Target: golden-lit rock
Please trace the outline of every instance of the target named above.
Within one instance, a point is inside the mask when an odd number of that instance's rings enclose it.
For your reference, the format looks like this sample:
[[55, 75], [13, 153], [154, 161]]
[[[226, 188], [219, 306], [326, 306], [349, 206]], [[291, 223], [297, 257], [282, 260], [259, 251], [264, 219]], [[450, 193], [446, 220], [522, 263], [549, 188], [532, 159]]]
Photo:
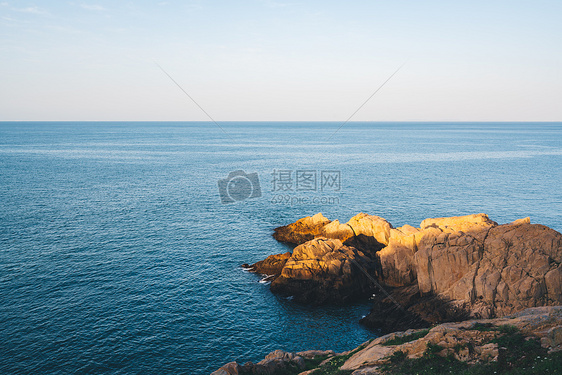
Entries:
[[378, 216], [370, 215], [363, 213], [359, 213], [350, 219], [347, 223], [352, 229], [356, 236], [361, 235], [372, 237], [381, 244], [387, 245], [389, 239], [392, 226], [387, 220]]
[[325, 225], [330, 223], [330, 220], [323, 216], [321, 212], [317, 214], [300, 219], [294, 223], [274, 229], [273, 237], [278, 241], [296, 244], [301, 244], [314, 238], [322, 234], [322, 230]]
[[355, 235], [351, 227], [347, 224], [340, 224], [339, 220], [335, 220], [325, 225], [324, 225], [320, 232], [321, 236], [328, 238], [338, 239], [343, 242], [351, 238]]
[[344, 245], [340, 240], [320, 237], [298, 246], [294, 249], [292, 256], [288, 259], [279, 276], [271, 283], [271, 290], [281, 294], [291, 296], [297, 301], [314, 304], [325, 303], [340, 303], [363, 297], [372, 292], [374, 286], [366, 274], [374, 272], [374, 261], [362, 252], [354, 247]]
[[[457, 319], [466, 315], [476, 317], [490, 317], [501, 316], [533, 306], [555, 305], [562, 303], [562, 235], [547, 227], [530, 223], [530, 218], [519, 219], [509, 224], [499, 225], [483, 213], [463, 216], [424, 219], [418, 228], [407, 225], [397, 228], [381, 217], [360, 213], [342, 225], [337, 219], [332, 222], [320, 214], [298, 220], [294, 223], [276, 229], [276, 238], [300, 244], [283, 266], [274, 270], [280, 280], [272, 282], [272, 290], [294, 295], [296, 299], [315, 303], [346, 300], [346, 292], [355, 297], [364, 293], [379, 284], [395, 293], [401, 288], [410, 288], [415, 285], [420, 294], [420, 299], [406, 292], [409, 310], [414, 311], [419, 318], [433, 323], [448, 319]], [[312, 293], [305, 292], [306, 288], [321, 292], [319, 298], [312, 298]], [[361, 285], [359, 294], [350, 285]], [[369, 283], [365, 273], [377, 281]], [[406, 321], [416, 322], [415, 318], [406, 317]], [[355, 261], [363, 268], [352, 267]], [[386, 310], [374, 309], [375, 314]], [[358, 282], [352, 281], [353, 276], [359, 278]], [[439, 307], [432, 310], [431, 304]], [[331, 292], [335, 298], [328, 297]]]

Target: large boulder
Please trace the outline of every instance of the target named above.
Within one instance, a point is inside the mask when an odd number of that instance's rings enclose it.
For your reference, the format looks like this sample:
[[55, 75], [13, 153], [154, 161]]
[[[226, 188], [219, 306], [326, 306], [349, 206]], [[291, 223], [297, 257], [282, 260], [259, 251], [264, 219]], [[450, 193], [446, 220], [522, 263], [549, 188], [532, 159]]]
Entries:
[[423, 293], [437, 294], [448, 299], [469, 302], [473, 317], [489, 317], [502, 316], [529, 307], [561, 304], [562, 300], [561, 288], [562, 282], [562, 235], [548, 227], [530, 224], [527, 220], [521, 220], [510, 224], [475, 227], [462, 231], [445, 231], [437, 237], [425, 237], [415, 257], [419, 290]]
[[294, 223], [274, 229], [273, 237], [280, 242], [285, 242], [298, 245], [315, 238], [316, 237], [320, 236], [325, 225], [330, 223], [330, 220], [323, 216], [321, 212], [312, 216], [309, 216], [298, 220]]
[[353, 217], [348, 221], [347, 225], [351, 227], [355, 235], [357, 236], [361, 235], [374, 238], [378, 242], [384, 245], [387, 245], [390, 237], [390, 232], [393, 227], [387, 220], [378, 216], [370, 215], [363, 213], [359, 213]]
[[338, 239], [343, 242], [349, 239], [354, 237], [354, 232], [352, 228], [347, 224], [340, 224], [339, 220], [335, 220], [325, 225], [324, 225], [319, 234], [323, 237], [329, 238]]
[[[422, 222], [422, 226], [427, 233], [418, 244], [418, 250], [415, 255], [415, 264], [419, 288], [421, 293], [439, 293], [449, 288], [467, 274], [472, 266], [481, 259], [484, 249], [484, 240], [488, 234], [489, 230], [497, 224], [488, 220], [485, 214], [467, 216], [465, 222], [461, 221], [462, 217], [455, 217], [450, 220], [444, 219], [427, 219]], [[465, 233], [462, 229], [468, 230]]]
[[330, 303], [342, 303], [366, 296], [372, 291], [374, 286], [369, 275], [373, 273], [375, 264], [374, 260], [356, 248], [344, 245], [340, 240], [320, 237], [298, 246], [294, 249], [292, 256], [288, 259], [279, 276], [271, 284], [271, 291], [284, 295], [292, 296], [296, 301], [315, 304]]

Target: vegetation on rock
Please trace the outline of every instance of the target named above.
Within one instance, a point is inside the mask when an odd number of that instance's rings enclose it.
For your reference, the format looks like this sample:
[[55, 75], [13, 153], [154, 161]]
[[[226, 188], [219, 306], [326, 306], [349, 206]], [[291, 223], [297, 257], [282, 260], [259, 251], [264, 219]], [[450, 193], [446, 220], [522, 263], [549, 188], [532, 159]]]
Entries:
[[429, 329], [425, 329], [408, 335], [402, 336], [398, 336], [395, 338], [387, 341], [382, 344], [382, 345], [387, 346], [395, 345], [399, 345], [425, 337], [429, 332]]

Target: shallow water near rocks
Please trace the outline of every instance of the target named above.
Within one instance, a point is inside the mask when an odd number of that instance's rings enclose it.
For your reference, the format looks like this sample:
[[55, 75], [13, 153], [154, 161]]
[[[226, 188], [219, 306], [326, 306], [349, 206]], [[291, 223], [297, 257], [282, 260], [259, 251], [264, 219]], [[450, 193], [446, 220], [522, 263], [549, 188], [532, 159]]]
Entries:
[[[225, 133], [211, 123], [54, 123], [0, 123], [0, 338], [2, 345], [0, 373], [37, 374], [97, 373], [120, 374], [161, 373], [208, 374], [228, 361], [257, 361], [275, 349], [294, 351], [309, 349], [348, 350], [377, 335], [361, 327], [357, 321], [370, 310], [368, 301], [344, 307], [305, 307], [271, 294], [259, 275], [250, 274], [239, 267], [288, 250], [270, 236], [273, 228], [317, 212], [344, 222], [360, 211], [381, 216], [397, 226], [418, 224], [425, 218], [484, 212], [500, 224], [530, 215], [532, 221], [562, 231], [562, 123], [348, 123], [329, 140], [340, 123], [221, 123]], [[249, 175], [250, 184], [259, 183], [261, 195], [222, 205], [218, 182], [237, 170], [258, 174], [259, 182]]]

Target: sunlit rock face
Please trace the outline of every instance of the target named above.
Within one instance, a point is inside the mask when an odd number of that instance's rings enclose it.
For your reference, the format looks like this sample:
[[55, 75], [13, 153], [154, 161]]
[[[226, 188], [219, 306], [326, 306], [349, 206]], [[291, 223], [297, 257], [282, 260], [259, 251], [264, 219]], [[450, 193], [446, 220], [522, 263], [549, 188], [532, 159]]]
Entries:
[[341, 303], [367, 296], [373, 289], [373, 285], [367, 275], [373, 272], [375, 263], [373, 259], [354, 247], [344, 245], [339, 239], [331, 239], [320, 237], [300, 245], [295, 248], [292, 255], [287, 261], [280, 274], [271, 284], [271, 291], [278, 293], [292, 296], [296, 301], [315, 304], [328, 303]]
[[415, 257], [418, 286], [421, 293], [437, 294], [447, 299], [467, 301], [471, 306], [471, 312], [473, 316], [489, 317], [505, 315], [529, 307], [558, 304], [562, 303], [561, 284], [562, 234], [542, 225], [530, 224], [528, 218], [509, 224], [500, 225], [483, 221], [480, 225], [462, 226], [463, 230], [445, 230], [437, 236], [425, 236]]
[[[511, 223], [499, 225], [484, 214], [424, 219], [418, 228], [408, 225], [396, 228], [382, 217], [360, 213], [343, 225], [337, 220], [331, 221], [319, 213], [275, 230], [274, 237], [282, 241], [300, 245], [292, 252], [271, 257], [253, 266], [256, 272], [274, 274], [271, 291], [292, 296], [295, 300], [307, 303], [342, 303], [376, 292], [378, 307], [374, 306], [372, 314], [385, 315], [398, 317], [406, 311], [402, 321], [415, 323], [421, 320], [433, 323], [470, 317], [490, 317], [501, 316], [530, 307], [562, 304], [562, 235], [547, 227], [531, 223], [528, 217]], [[391, 292], [389, 297], [380, 292], [379, 285]], [[376, 318], [374, 322], [387, 321]]]
[[280, 227], [274, 229], [273, 237], [279, 241], [288, 243], [298, 245], [318, 237], [337, 239], [345, 243], [346, 241], [360, 246], [370, 246], [378, 250], [387, 245], [392, 225], [384, 219], [377, 216], [369, 215], [361, 213], [351, 218], [347, 223], [343, 224], [337, 220], [331, 221], [322, 215], [322, 213], [300, 219], [293, 223]]
[[280, 242], [285, 242], [298, 245], [315, 238], [321, 235], [323, 227], [331, 222], [320, 213], [318, 214], [300, 219], [294, 223], [284, 226], [276, 228], [274, 231], [273, 237]]

